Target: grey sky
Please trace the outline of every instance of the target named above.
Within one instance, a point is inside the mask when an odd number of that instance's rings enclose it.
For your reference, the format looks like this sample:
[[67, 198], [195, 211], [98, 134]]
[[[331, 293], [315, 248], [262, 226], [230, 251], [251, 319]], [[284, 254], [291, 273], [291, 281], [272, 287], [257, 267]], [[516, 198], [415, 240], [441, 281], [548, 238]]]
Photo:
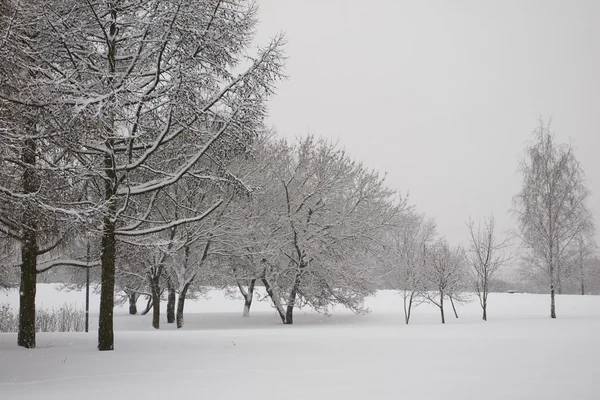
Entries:
[[573, 141], [593, 194], [589, 204], [599, 220], [600, 172], [600, 78], [600, 1], [501, 0], [423, 1], [260, 0], [259, 40], [263, 42], [279, 31], [285, 31], [288, 39], [287, 81], [280, 83], [278, 94], [271, 102], [270, 121], [281, 134], [290, 138], [309, 133], [339, 141], [353, 157], [378, 170], [388, 173], [388, 184], [404, 192], [409, 191], [413, 203], [437, 221], [438, 231], [455, 244], [466, 239], [465, 221], [471, 216], [476, 219], [493, 212], [501, 230], [509, 230], [515, 224], [508, 214], [512, 197], [520, 188], [520, 178], [516, 173], [518, 162], [540, 116], [552, 116], [557, 141]]

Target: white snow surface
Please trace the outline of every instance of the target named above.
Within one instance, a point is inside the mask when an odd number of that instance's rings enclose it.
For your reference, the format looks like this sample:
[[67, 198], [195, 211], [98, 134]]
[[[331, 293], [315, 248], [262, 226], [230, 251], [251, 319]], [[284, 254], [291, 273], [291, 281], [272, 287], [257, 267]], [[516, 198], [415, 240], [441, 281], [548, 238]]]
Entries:
[[[96, 351], [98, 294], [91, 298], [92, 316], [90, 333], [38, 333], [36, 350], [21, 349], [16, 344], [16, 334], [0, 334], [0, 399], [165, 399], [169, 398], [228, 399], [421, 399], [600, 399], [600, 296], [557, 295], [557, 320], [549, 319], [549, 295], [491, 294], [489, 300], [489, 322], [481, 321], [477, 301], [459, 307], [459, 320], [447, 309], [447, 325], [440, 325], [438, 309], [426, 304], [415, 309], [410, 326], [404, 325], [400, 296], [383, 290], [367, 302], [371, 312], [366, 315], [356, 315], [336, 308], [328, 318], [307, 310], [297, 310], [295, 325], [284, 327], [269, 303], [254, 301], [250, 317], [242, 317], [243, 301], [228, 298], [218, 291], [210, 291], [208, 298], [186, 302], [186, 327], [178, 330], [163, 317], [160, 331], [150, 327], [151, 316], [128, 315], [126, 306], [115, 308], [115, 351], [103, 352]], [[68, 302], [83, 308], [83, 292], [56, 292], [56, 285], [39, 284], [38, 305], [48, 308]], [[17, 291], [0, 292], [0, 303], [18, 304]], [[140, 299], [138, 309], [145, 307]]]

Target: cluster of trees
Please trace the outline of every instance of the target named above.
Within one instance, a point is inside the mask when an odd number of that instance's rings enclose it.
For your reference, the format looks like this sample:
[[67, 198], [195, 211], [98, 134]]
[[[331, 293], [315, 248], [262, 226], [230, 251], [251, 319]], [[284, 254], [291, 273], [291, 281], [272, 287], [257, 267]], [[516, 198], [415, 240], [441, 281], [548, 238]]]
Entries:
[[[114, 349], [113, 310], [116, 301], [129, 301], [131, 313], [136, 313], [139, 296], [149, 299], [144, 312], [153, 311], [152, 325], [159, 329], [161, 299], [167, 297], [167, 321], [183, 327], [185, 299], [201, 294], [206, 286], [237, 287], [244, 300], [244, 315], [249, 315], [257, 286], [261, 286], [284, 324], [293, 324], [295, 308], [306, 305], [325, 313], [334, 303], [362, 313], [364, 298], [385, 285], [401, 293], [406, 324], [414, 307], [426, 301], [438, 306], [444, 323], [446, 304], [450, 303], [457, 317], [455, 302], [465, 301], [464, 292], [476, 291], [486, 320], [487, 300], [496, 272], [507, 260], [504, 241], [497, 240], [493, 216], [479, 224], [467, 223], [471, 241], [466, 248], [452, 247], [435, 233], [435, 224], [408, 204], [408, 199], [387, 187], [381, 175], [352, 160], [336, 145], [310, 137], [291, 143], [276, 138], [264, 128], [265, 104], [282, 75], [284, 39], [279, 35], [252, 57], [248, 55], [257, 19], [256, 3], [247, 0], [43, 1], [2, 0], [0, 8], [0, 258], [2, 265], [15, 264], [20, 272], [19, 346], [35, 348], [35, 294], [38, 275], [55, 267], [98, 268], [101, 294], [98, 339], [98, 350]], [[569, 148], [555, 147], [544, 130], [529, 151], [530, 160], [522, 164], [526, 182], [516, 201], [523, 238], [531, 250], [529, 262], [547, 272], [552, 297], [566, 277], [567, 260], [577, 260], [583, 273], [593, 230], [585, 204], [587, 194], [581, 172]], [[10, 284], [9, 268], [0, 269], [0, 285]]]
[[181, 225], [201, 221], [221, 206], [228, 194], [211, 194], [210, 199], [172, 210], [172, 188], [185, 185], [199, 192], [209, 185], [237, 186], [225, 167], [230, 158], [244, 153], [262, 127], [266, 102], [283, 70], [283, 37], [277, 37], [251, 57], [247, 48], [253, 39], [257, 10], [255, 2], [242, 0], [188, 1], [38, 1], [26, 2], [3, 0], [0, 7], [0, 228], [5, 238], [20, 243], [19, 265], [21, 271], [18, 345], [35, 348], [35, 287], [37, 274], [58, 265], [89, 266], [78, 259], [64, 259], [80, 236], [89, 236], [96, 244], [101, 272], [101, 300], [98, 349], [113, 350], [113, 312], [116, 272], [121, 243], [135, 246], [144, 237], [164, 234]]

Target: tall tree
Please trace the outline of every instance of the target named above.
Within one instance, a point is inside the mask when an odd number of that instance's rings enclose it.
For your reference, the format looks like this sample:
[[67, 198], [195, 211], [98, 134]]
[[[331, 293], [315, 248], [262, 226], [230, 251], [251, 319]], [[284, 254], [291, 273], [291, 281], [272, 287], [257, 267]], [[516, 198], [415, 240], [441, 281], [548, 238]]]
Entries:
[[541, 273], [550, 291], [550, 317], [556, 319], [555, 293], [560, 286], [561, 277], [565, 274], [566, 262], [569, 250], [581, 233], [589, 231], [593, 216], [585, 203], [590, 193], [585, 184], [584, 173], [575, 156], [573, 148], [566, 144], [556, 144], [548, 125], [541, 120], [533, 140], [526, 149], [525, 158], [519, 167], [523, 178], [522, 189], [514, 198], [514, 211], [520, 228], [519, 235], [526, 250], [525, 263], [537, 273]]
[[[138, 237], [171, 229], [178, 225], [201, 220], [217, 208], [222, 200], [196, 211], [196, 217], [157, 222], [149, 218], [163, 190], [188, 175], [200, 180], [214, 178], [198, 166], [199, 161], [211, 157], [218, 162], [222, 154], [244, 145], [261, 126], [265, 113], [265, 100], [273, 91], [275, 82], [281, 75], [283, 38], [277, 37], [253, 59], [246, 55], [257, 21], [257, 7], [254, 1], [188, 0], [115, 1], [97, 2], [65, 1], [27, 2], [20, 5], [20, 14], [34, 19], [26, 23], [35, 39], [20, 48], [35, 56], [20, 63], [35, 74], [23, 75], [44, 97], [34, 92], [26, 99], [6, 93], [6, 101], [38, 108], [52, 115], [59, 109], [63, 118], [60, 122], [61, 149], [77, 161], [77, 174], [88, 181], [92, 194], [86, 201], [71, 204], [71, 208], [93, 210], [100, 220], [102, 273], [98, 344], [100, 350], [114, 349], [113, 318], [117, 241], [118, 237]], [[24, 194], [36, 191], [30, 184]]]

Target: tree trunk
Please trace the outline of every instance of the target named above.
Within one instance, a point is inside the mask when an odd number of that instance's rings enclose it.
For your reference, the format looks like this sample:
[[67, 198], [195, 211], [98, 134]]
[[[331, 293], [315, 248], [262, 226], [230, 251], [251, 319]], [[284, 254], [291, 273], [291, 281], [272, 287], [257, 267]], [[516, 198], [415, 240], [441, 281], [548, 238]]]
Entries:
[[554, 266], [553, 253], [553, 244], [554, 243], [550, 242], [549, 249], [549, 268], [550, 282], [550, 286], [551, 306], [550, 315], [552, 319], [556, 318], [555, 305], [555, 283], [558, 278], [554, 276], [558, 272]]
[[128, 297], [129, 301], [129, 314], [131, 315], [133, 315], [137, 314], [137, 300], [138, 296], [135, 292], [131, 292]]
[[[20, 287], [19, 292], [20, 296], [19, 315], [19, 327], [17, 341], [19, 346], [27, 348], [36, 348], [36, 329], [35, 324], [36, 316], [35, 303], [37, 274], [36, 276], [37, 260], [37, 252], [35, 243], [29, 243], [26, 238], [21, 248], [22, 257], [22, 261]], [[35, 233], [32, 238], [35, 241]]]
[[177, 327], [178, 329], [183, 327], [184, 323], [184, 305], [187, 293], [188, 290], [191, 283], [192, 282], [187, 282], [184, 286], [180, 294], [177, 302], [176, 321]]
[[[114, 350], [114, 328], [113, 323], [116, 259], [116, 239], [115, 234], [117, 214], [116, 201], [117, 188], [118, 182], [113, 147], [112, 131], [114, 119], [108, 126], [105, 144], [107, 150], [104, 156], [104, 199], [107, 205], [102, 227], [101, 256], [101, 292], [98, 337], [98, 350], [103, 351]], [[111, 24], [110, 24], [107, 56], [110, 76], [108, 84], [112, 84], [112, 75], [116, 70], [116, 44], [117, 28], [116, 23], [117, 17], [115, 8], [110, 7]]]
[[457, 313], [453, 299], [452, 295], [451, 297], [450, 295], [449, 297], [451, 304], [455, 317], [456, 318], [458, 319], [459, 318]]
[[[116, 244], [115, 235], [115, 224], [110, 216], [106, 216], [103, 223], [103, 227], [101, 263], [102, 267], [101, 274], [101, 289], [98, 336], [98, 349], [102, 351], [114, 350], [114, 338], [113, 321], [114, 301]], [[114, 210], [114, 206], [109, 206]]]
[[585, 278], [585, 272], [584, 268], [583, 255], [580, 249], [579, 261], [580, 267], [580, 281], [581, 295], [585, 295], [585, 284], [584, 286]]
[[262, 277], [262, 281], [269, 296], [273, 302], [274, 305], [281, 319], [284, 324], [286, 323], [286, 315], [284, 311], [283, 307], [278, 296], [275, 292], [275, 291], [270, 285], [267, 279]]
[[[17, 342], [19, 346], [27, 348], [35, 348], [36, 344], [36, 337], [35, 320], [36, 316], [35, 305], [37, 273], [37, 255], [38, 251], [37, 234], [38, 221], [35, 214], [34, 206], [27, 201], [22, 218], [23, 232], [23, 236], [21, 244], [21, 255], [22, 261], [20, 286], [19, 325], [17, 338]], [[23, 191], [26, 194], [34, 193], [39, 190], [40, 182], [34, 168], [36, 161], [36, 142], [32, 139], [26, 139], [22, 154], [22, 162], [27, 165], [22, 177]]]
[[484, 297], [482, 305], [483, 313], [483, 317], [482, 317], [484, 321], [487, 321], [487, 297], [484, 293]]
[[444, 297], [443, 293], [440, 297], [440, 304], [439, 309], [440, 307], [441, 318], [442, 324], [445, 324], [444, 304]]
[[146, 315], [152, 308], [152, 296], [148, 296], [147, 301], [147, 302], [146, 306], [144, 310], [141, 314], [142, 315]]
[[152, 299], [152, 307], [153, 311], [152, 324], [153, 328], [158, 329], [160, 328], [160, 302], [161, 298], [160, 287], [160, 280], [161, 268], [159, 267], [155, 273], [151, 273], [150, 278], [151, 289]]
[[174, 288], [169, 286], [169, 290], [167, 302], [167, 323], [174, 323], [175, 321], [175, 310], [176, 296], [176, 292]]
[[555, 303], [555, 289], [553, 285], [552, 284], [550, 289], [551, 303], [551, 318], [556, 318]]
[[413, 298], [414, 294], [412, 292], [408, 298], [405, 294], [403, 301], [404, 299], [404, 308], [405, 324], [409, 324], [411, 313]]
[[293, 324], [293, 313], [298, 292], [299, 288], [301, 282], [300, 277], [303, 266], [304, 265], [300, 265], [295, 277], [294, 284], [290, 292], [287, 303], [285, 318], [284, 324]]
[[252, 279], [249, 286], [248, 287], [248, 291], [245, 293], [243, 293], [244, 299], [244, 303], [243, 316], [247, 318], [250, 314], [250, 309], [252, 304], [255, 285], [256, 279]]

